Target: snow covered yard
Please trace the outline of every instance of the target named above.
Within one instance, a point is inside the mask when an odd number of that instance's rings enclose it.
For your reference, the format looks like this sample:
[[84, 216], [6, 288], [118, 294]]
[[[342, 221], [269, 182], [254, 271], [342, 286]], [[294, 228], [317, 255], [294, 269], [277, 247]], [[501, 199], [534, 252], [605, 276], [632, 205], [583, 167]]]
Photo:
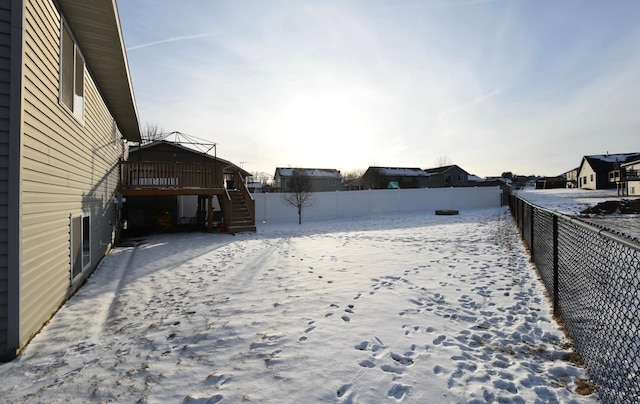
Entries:
[[576, 393], [578, 378], [586, 378], [585, 372], [563, 358], [571, 349], [551, 315], [549, 305], [507, 208], [462, 211], [459, 216], [437, 216], [425, 213], [295, 224], [261, 223], [256, 234], [161, 234], [148, 237], [136, 247], [120, 247], [107, 256], [85, 286], [67, 303], [15, 361], [0, 365], [0, 401], [5, 402], [266, 402], [289, 403], [312, 402], [376, 403], [383, 402], [597, 402], [595, 395], [583, 396]]

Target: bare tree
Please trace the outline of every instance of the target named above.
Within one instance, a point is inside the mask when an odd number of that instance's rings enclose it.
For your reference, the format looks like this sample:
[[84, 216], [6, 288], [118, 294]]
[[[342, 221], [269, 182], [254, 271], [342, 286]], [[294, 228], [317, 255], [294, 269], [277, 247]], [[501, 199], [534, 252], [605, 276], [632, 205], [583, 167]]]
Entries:
[[155, 141], [162, 140], [166, 135], [165, 131], [161, 128], [155, 123], [146, 123], [143, 129], [141, 134], [142, 144], [146, 144], [151, 143]]
[[343, 181], [350, 181], [355, 180], [360, 178], [364, 175], [365, 171], [366, 170], [360, 169], [353, 169], [355, 170], [347, 171], [341, 175], [343, 176], [342, 177]]
[[287, 186], [286, 188], [288, 192], [282, 194], [282, 198], [283, 202], [293, 206], [297, 209], [299, 225], [302, 223], [302, 211], [304, 207], [311, 206], [311, 199], [312, 195], [311, 188], [311, 184], [308, 178], [304, 177], [299, 171], [294, 169], [291, 176], [287, 181]]
[[435, 163], [436, 167], [444, 167], [453, 164], [451, 159], [448, 156], [444, 155], [439, 157], [435, 160]]

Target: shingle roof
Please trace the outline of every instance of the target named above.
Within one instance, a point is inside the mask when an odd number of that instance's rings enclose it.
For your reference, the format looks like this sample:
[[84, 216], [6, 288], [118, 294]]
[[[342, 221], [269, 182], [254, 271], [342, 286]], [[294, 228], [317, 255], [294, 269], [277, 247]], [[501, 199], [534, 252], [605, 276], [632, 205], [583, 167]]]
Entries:
[[288, 177], [292, 176], [294, 172], [298, 172], [301, 176], [305, 177], [328, 178], [341, 178], [341, 174], [339, 170], [333, 169], [302, 168], [288, 168], [278, 167], [275, 172], [281, 176], [279, 177]]
[[424, 177], [428, 177], [430, 174], [419, 168], [414, 168], [392, 167], [369, 167], [370, 170], [375, 171], [381, 175], [390, 176], [410, 176], [414, 177], [419, 176]]

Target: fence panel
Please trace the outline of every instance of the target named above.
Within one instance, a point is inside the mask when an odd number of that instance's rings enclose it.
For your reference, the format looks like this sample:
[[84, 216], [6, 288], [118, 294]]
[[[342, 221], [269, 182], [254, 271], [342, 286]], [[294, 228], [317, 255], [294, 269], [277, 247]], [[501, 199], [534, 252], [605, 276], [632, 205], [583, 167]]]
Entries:
[[604, 402], [634, 402], [640, 395], [640, 245], [637, 241], [558, 213], [532, 205], [516, 196], [512, 196], [511, 211], [532, 254], [532, 258], [547, 289], [554, 302], [554, 311], [561, 316], [566, 328], [583, 360], [588, 373], [596, 385], [600, 399]]

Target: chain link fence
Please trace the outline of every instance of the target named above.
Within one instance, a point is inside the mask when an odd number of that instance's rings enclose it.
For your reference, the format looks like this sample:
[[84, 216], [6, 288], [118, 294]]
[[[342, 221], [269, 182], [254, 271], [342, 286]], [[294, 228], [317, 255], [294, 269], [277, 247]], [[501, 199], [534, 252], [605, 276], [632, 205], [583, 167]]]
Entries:
[[511, 212], [518, 225], [533, 260], [553, 302], [554, 314], [562, 320], [595, 385], [601, 401], [609, 403], [636, 403], [640, 401], [640, 241], [601, 227], [534, 205], [512, 194], [510, 204]]

